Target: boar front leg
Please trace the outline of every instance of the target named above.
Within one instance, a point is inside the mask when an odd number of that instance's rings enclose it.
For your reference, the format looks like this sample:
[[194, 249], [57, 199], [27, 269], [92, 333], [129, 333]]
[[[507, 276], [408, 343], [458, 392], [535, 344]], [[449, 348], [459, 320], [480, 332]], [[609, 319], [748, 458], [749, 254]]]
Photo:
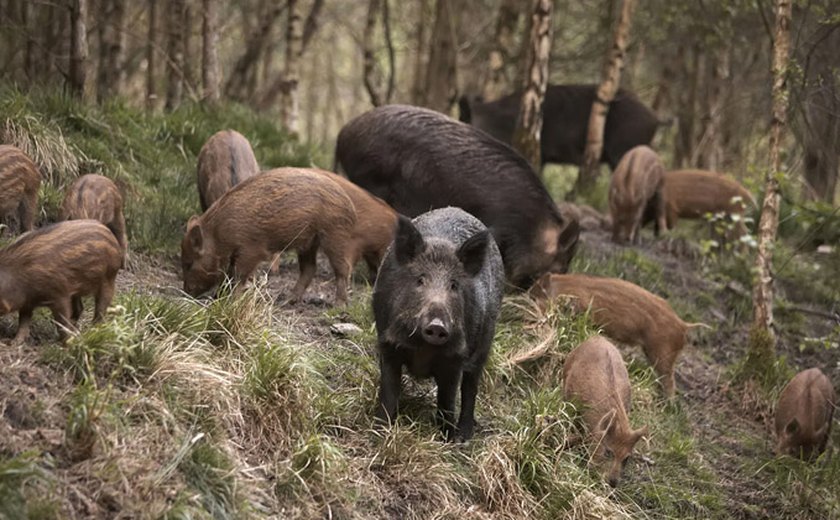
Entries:
[[104, 281], [95, 297], [95, 307], [94, 322], [98, 322], [101, 321], [105, 313], [113, 298], [115, 291], [115, 279]]
[[83, 312], [83, 307], [82, 296], [74, 295], [71, 300], [72, 300], [72, 313], [71, 317], [74, 323], [78, 323], [78, 319], [79, 320]]
[[480, 376], [480, 368], [475, 371], [464, 372], [462, 376], [461, 389], [461, 408], [458, 426], [458, 433], [460, 438], [464, 441], [468, 440], [474, 435], [475, 423], [474, 415], [475, 409], [475, 403], [477, 395]]
[[66, 339], [69, 331], [73, 331], [76, 330], [71, 320], [72, 310], [72, 304], [71, 297], [66, 297], [55, 300], [50, 307], [54, 318], [58, 325], [59, 336], [62, 341]]
[[449, 370], [434, 376], [437, 384], [437, 420], [443, 435], [446, 440], [454, 440], [455, 434], [455, 410], [454, 412], [458, 384], [460, 380], [460, 366], [458, 370]]
[[17, 346], [24, 344], [28, 340], [33, 311], [34, 309], [30, 307], [21, 308], [19, 312], [19, 324], [17, 332], [13, 341], [13, 344]]
[[298, 251], [298, 261], [300, 274], [296, 284], [292, 292], [292, 298], [296, 301], [301, 299], [304, 293], [312, 281], [316, 273], [317, 267], [317, 257], [318, 243], [316, 240], [309, 248]]
[[391, 345], [379, 344], [380, 360], [380, 376], [379, 405], [376, 414], [377, 420], [385, 424], [390, 424], [395, 420], [397, 412], [401, 378], [401, 363], [388, 354], [387, 350], [395, 348]]

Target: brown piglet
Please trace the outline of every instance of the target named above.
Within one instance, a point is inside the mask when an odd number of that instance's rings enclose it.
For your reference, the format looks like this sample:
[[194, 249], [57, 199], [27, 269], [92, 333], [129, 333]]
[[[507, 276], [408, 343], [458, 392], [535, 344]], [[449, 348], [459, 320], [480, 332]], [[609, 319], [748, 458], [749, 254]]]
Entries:
[[341, 186], [353, 202], [356, 212], [356, 225], [351, 237], [354, 254], [353, 259], [353, 264], [364, 259], [369, 269], [371, 281], [375, 279], [377, 271], [386, 251], [393, 240], [398, 218], [395, 210], [382, 200], [340, 175], [322, 170], [314, 170], [327, 176]]
[[126, 232], [126, 225], [123, 210], [123, 199], [115, 183], [107, 177], [95, 174], [88, 174], [78, 178], [67, 191], [61, 207], [61, 220], [70, 220], [93, 219], [102, 223], [111, 230], [119, 244], [125, 257], [128, 248]]
[[736, 228], [737, 237], [747, 233], [743, 218], [746, 208], [755, 205], [755, 201], [749, 191], [736, 181], [721, 173], [699, 170], [679, 170], [666, 172], [663, 191], [666, 204], [666, 217], [668, 229], [673, 229], [679, 218], [698, 219], [709, 213], [724, 213], [737, 219]]
[[590, 309], [593, 322], [602, 329], [606, 335], [616, 341], [628, 344], [641, 345], [646, 356], [660, 376], [665, 395], [671, 397], [675, 393], [674, 368], [677, 357], [687, 342], [687, 332], [690, 328], [706, 325], [702, 324], [687, 323], [680, 319], [665, 300], [634, 284], [618, 279], [576, 274], [550, 274], [541, 278], [531, 290], [531, 296], [540, 302], [568, 296], [573, 306], [580, 312]]
[[210, 137], [202, 147], [198, 155], [197, 180], [200, 202], [202, 211], [206, 211], [210, 206], [232, 187], [245, 180], [258, 174], [260, 170], [249, 142], [243, 135], [233, 130], [222, 130]]
[[780, 455], [785, 454], [806, 459], [810, 459], [817, 456], [824, 451], [829, 437], [834, 410], [838, 403], [836, 394], [830, 379], [818, 368], [811, 368], [800, 372], [794, 376], [781, 392], [776, 408], [775, 417], [775, 427], [777, 438], [776, 452]]
[[55, 224], [26, 234], [0, 252], [0, 315], [19, 311], [19, 327], [14, 341], [19, 344], [27, 340], [33, 311], [36, 307], [45, 306], [50, 308], [63, 336], [65, 329], [72, 329], [83, 311], [82, 296], [93, 295], [95, 299], [94, 322], [102, 318], [114, 295], [116, 275], [122, 264], [122, 249], [111, 231], [105, 225], [93, 220], [74, 220]]
[[34, 162], [20, 149], [11, 145], [0, 145], [0, 219], [16, 218], [19, 232], [24, 232], [32, 230], [37, 209], [37, 198], [41, 180], [41, 174]]
[[647, 427], [632, 429], [627, 415], [631, 406], [631, 389], [628, 372], [619, 351], [612, 343], [602, 336], [593, 336], [577, 346], [566, 358], [563, 369], [565, 398], [582, 406], [582, 415], [595, 449], [592, 459], [595, 464], [601, 468], [609, 485], [616, 488], [627, 460], [638, 440], [648, 432]]
[[653, 212], [655, 219], [655, 236], [666, 229], [665, 210], [665, 200], [663, 194], [663, 188], [665, 169], [658, 155], [650, 147], [642, 145], [633, 148], [623, 156], [612, 176], [609, 192], [609, 203], [612, 220], [612, 241], [617, 242], [627, 242], [638, 243], [640, 239], [640, 232], [646, 208]]
[[299, 300], [315, 275], [317, 250], [321, 247], [329, 260], [336, 277], [336, 304], [346, 303], [348, 281], [352, 267], [353, 245], [352, 237], [356, 223], [356, 214], [352, 200], [338, 184], [325, 175], [302, 168], [281, 168], [261, 173], [236, 185], [215, 202], [203, 215], [190, 217], [182, 244], [181, 258], [185, 292], [196, 297], [214, 288], [228, 275], [236, 282], [247, 282], [259, 263], [282, 251], [295, 249], [298, 253], [300, 276], [293, 290], [293, 297]]

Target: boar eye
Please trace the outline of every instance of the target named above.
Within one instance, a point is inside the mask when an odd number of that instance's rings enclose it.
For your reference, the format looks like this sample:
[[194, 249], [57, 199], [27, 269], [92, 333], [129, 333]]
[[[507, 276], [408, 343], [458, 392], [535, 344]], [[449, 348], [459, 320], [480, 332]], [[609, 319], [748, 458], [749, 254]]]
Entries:
[[612, 450], [608, 448], [606, 448], [604, 454], [605, 458], [610, 459], [612, 459], [614, 455]]
[[417, 286], [423, 286], [425, 283], [425, 277], [422, 275], [421, 275], [417, 277]]
[[450, 283], [450, 290], [452, 291], [456, 291], [459, 289], [459, 285], [457, 281], [453, 280]]

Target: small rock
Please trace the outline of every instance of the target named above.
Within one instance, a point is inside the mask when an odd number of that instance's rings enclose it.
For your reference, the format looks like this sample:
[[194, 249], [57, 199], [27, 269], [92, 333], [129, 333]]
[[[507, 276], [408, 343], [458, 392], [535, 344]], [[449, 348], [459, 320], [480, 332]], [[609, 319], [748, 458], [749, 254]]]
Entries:
[[341, 337], [347, 337], [351, 336], [356, 335], [362, 332], [362, 329], [352, 323], [336, 323], [330, 326], [330, 332], [335, 335]]
[[824, 244], [817, 247], [816, 252], [820, 254], [830, 254], [834, 252], [834, 246], [830, 245]]

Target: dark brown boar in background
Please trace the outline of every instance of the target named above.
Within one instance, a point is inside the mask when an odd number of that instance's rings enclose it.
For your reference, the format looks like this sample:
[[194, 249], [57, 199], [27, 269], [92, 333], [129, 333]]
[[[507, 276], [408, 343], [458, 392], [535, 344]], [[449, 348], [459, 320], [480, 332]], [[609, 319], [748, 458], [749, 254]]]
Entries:
[[227, 192], [202, 215], [190, 217], [183, 241], [181, 257], [185, 292], [196, 297], [214, 288], [228, 275], [236, 282], [246, 282], [259, 263], [270, 259], [273, 254], [289, 250], [298, 250], [300, 275], [292, 296], [299, 300], [315, 275], [317, 250], [320, 246], [328, 258], [336, 277], [336, 303], [346, 303], [348, 279], [352, 268], [353, 248], [352, 237], [357, 218], [352, 201], [338, 184], [323, 174], [300, 168], [280, 168], [267, 171], [240, 183]]
[[201, 149], [198, 157], [197, 180], [202, 211], [205, 211], [228, 190], [239, 183], [259, 173], [259, 167], [249, 142], [244, 136], [233, 130], [223, 130], [210, 137]]
[[835, 391], [830, 380], [819, 368], [811, 368], [800, 372], [787, 384], [781, 393], [776, 407], [775, 420], [775, 428], [777, 436], [776, 450], [778, 454], [785, 454], [810, 460], [824, 451], [829, 437], [834, 410], [838, 403]]
[[34, 162], [22, 151], [17, 147], [9, 145], [0, 145], [0, 219], [6, 220], [12, 217], [17, 221], [18, 232], [30, 231], [33, 227], [37, 208], [37, 200], [38, 192], [41, 181], [41, 174]]
[[568, 297], [575, 308], [581, 313], [590, 308], [593, 322], [603, 329], [605, 335], [619, 342], [642, 346], [646, 356], [662, 379], [662, 384], [666, 396], [671, 397], [675, 393], [674, 365], [687, 340], [687, 332], [690, 328], [704, 325], [687, 323], [680, 319], [665, 300], [634, 284], [619, 279], [598, 277], [578, 274], [549, 274], [540, 279], [531, 290], [531, 295], [539, 301], [551, 300], [562, 297]]
[[94, 322], [101, 319], [114, 296], [116, 275], [122, 264], [122, 250], [111, 230], [99, 222], [92, 220], [75, 220], [57, 223], [27, 234], [0, 251], [0, 315], [19, 311], [19, 326], [14, 342], [21, 343], [27, 339], [33, 312], [36, 307], [45, 306], [50, 308], [63, 336], [65, 329], [73, 329], [83, 310], [81, 297], [91, 295], [95, 297]]
[[609, 203], [612, 220], [612, 240], [619, 243], [627, 242], [638, 243], [640, 239], [640, 232], [646, 208], [650, 208], [655, 217], [655, 236], [666, 229], [665, 204], [663, 188], [665, 169], [658, 155], [649, 146], [638, 146], [633, 148], [623, 156], [612, 176], [609, 192]]
[[61, 207], [61, 220], [73, 220], [90, 219], [99, 221], [111, 230], [118, 242], [125, 257], [128, 248], [126, 232], [126, 225], [123, 210], [123, 199], [115, 183], [108, 178], [98, 174], [88, 174], [78, 178], [67, 191]]

